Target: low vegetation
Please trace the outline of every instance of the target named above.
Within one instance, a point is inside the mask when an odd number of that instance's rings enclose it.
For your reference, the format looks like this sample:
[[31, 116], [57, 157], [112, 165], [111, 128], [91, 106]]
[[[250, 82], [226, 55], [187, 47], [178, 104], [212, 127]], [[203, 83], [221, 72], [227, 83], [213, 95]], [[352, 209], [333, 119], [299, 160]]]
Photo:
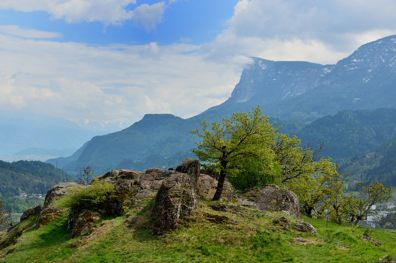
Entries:
[[[104, 220], [98, 223], [98, 227], [90, 236], [72, 238], [67, 229], [67, 220], [66, 215], [46, 226], [24, 233], [23, 238], [16, 245], [0, 251], [0, 262], [141, 262], [320, 262], [324, 259], [328, 262], [377, 262], [382, 258], [394, 255], [396, 251], [394, 247], [396, 232], [381, 230], [368, 230], [359, 227], [339, 225], [315, 219], [303, 218], [318, 230], [317, 234], [305, 233], [290, 229], [286, 229], [273, 223], [275, 219], [286, 216], [284, 213], [270, 213], [248, 208], [225, 212], [212, 210], [211, 202], [207, 203], [202, 202], [199, 206], [193, 217], [177, 230], [161, 237], [152, 235], [149, 222], [150, 202], [131, 208], [129, 213], [121, 217]], [[287, 220], [292, 222], [298, 219], [287, 216]]]

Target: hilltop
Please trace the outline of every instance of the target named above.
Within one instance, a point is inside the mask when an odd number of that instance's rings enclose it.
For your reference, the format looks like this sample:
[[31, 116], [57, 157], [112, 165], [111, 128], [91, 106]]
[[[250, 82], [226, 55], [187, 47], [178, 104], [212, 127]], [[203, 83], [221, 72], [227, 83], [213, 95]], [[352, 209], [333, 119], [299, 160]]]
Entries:
[[[130, 202], [130, 209], [121, 214], [115, 210], [111, 210], [113, 214], [102, 217], [97, 214], [92, 206], [77, 213], [61, 208], [73, 193], [70, 189], [76, 185], [64, 184], [54, 188], [48, 193], [45, 204], [42, 210], [33, 209], [26, 213], [21, 224], [8, 232], [8, 240], [0, 237], [0, 261], [5, 262], [190, 262], [212, 262], [216, 261], [233, 262], [321, 262], [325, 257], [327, 262], [380, 262], [387, 262], [396, 252], [393, 244], [396, 237], [396, 231], [372, 230], [354, 226], [338, 225], [324, 221], [301, 217], [295, 207], [293, 201], [287, 201], [291, 193], [284, 192], [280, 195], [272, 195], [264, 200], [283, 200], [282, 206], [270, 205], [273, 201], [262, 201], [258, 207], [253, 201], [244, 201], [243, 196], [236, 197], [228, 194], [219, 202], [214, 202], [207, 199], [213, 192], [213, 179], [205, 175], [200, 175], [195, 198], [190, 187], [189, 175], [152, 169], [143, 173], [132, 171], [114, 171], [99, 178], [101, 182], [110, 182], [118, 189], [133, 190], [135, 194], [124, 201]], [[275, 188], [270, 191], [280, 192]]]

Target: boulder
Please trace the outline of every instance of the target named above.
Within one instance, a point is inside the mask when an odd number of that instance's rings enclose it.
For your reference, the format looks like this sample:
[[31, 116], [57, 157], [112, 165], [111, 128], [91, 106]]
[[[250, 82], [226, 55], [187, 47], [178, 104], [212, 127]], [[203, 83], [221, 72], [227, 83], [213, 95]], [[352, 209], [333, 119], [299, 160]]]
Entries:
[[33, 216], [39, 216], [42, 209], [41, 205], [40, 205], [30, 208], [23, 212], [23, 213], [20, 219], [21, 222], [30, 218]]
[[159, 235], [164, 234], [177, 228], [180, 221], [190, 216], [196, 206], [197, 200], [194, 184], [194, 181], [192, 177], [186, 174], [176, 173], [165, 179], [162, 184], [156, 196], [154, 207], [153, 206], [151, 217], [153, 225], [153, 233]]
[[72, 237], [75, 237], [84, 235], [88, 235], [92, 232], [94, 228], [96, 223], [101, 219], [101, 217], [99, 213], [94, 211], [83, 209], [84, 210], [75, 209], [77, 210], [72, 210], [69, 215], [68, 222], [68, 228], [72, 235]]
[[69, 182], [67, 183], [61, 183], [57, 185], [56, 185], [47, 192], [44, 203], [43, 208], [44, 209], [48, 207], [53, 205], [54, 201], [67, 194], [68, 192], [69, 194], [70, 189], [78, 187], [84, 187], [81, 185], [73, 182]]
[[37, 227], [48, 224], [57, 218], [62, 215], [62, 210], [53, 206], [54, 202], [63, 196], [67, 194], [73, 189], [81, 187], [85, 187], [83, 185], [72, 182], [62, 183], [56, 185], [47, 192], [44, 203], [43, 207], [40, 212], [39, 216], [37, 220]]
[[42, 209], [39, 216], [37, 220], [37, 227], [39, 227], [43, 225], [45, 225], [60, 217], [62, 215], [62, 211], [60, 209], [52, 207], [48, 207], [43, 209]]
[[298, 197], [291, 190], [283, 189], [275, 185], [269, 185], [261, 189], [256, 189], [249, 192], [244, 195], [249, 201], [254, 203], [257, 208], [264, 211], [284, 211], [290, 214], [298, 217], [300, 215], [299, 202]]
[[153, 190], [159, 190], [162, 184], [163, 180], [171, 175], [171, 173], [172, 172], [159, 169], [153, 168], [155, 169], [147, 169], [144, 174], [141, 178], [140, 181], [140, 185], [142, 189]]
[[134, 202], [134, 197], [140, 190], [140, 180], [143, 174], [143, 173], [137, 171], [131, 170], [114, 170], [109, 172], [102, 176], [95, 179], [96, 180], [107, 182], [113, 184], [115, 188], [116, 196], [120, 197], [118, 199], [123, 201], [122, 205], [127, 206], [131, 206]]
[[[205, 200], [212, 200], [213, 197], [216, 191], [217, 185], [217, 180], [210, 176], [205, 174], [201, 174], [198, 178], [197, 189], [197, 193], [199, 197]], [[234, 190], [232, 186], [227, 180], [224, 184], [222, 195], [222, 199], [224, 200], [231, 201], [234, 195]]]
[[314, 234], [318, 233], [317, 232], [316, 228], [310, 224], [305, 222], [298, 222], [293, 224], [293, 228], [298, 231], [303, 232], [308, 232]]

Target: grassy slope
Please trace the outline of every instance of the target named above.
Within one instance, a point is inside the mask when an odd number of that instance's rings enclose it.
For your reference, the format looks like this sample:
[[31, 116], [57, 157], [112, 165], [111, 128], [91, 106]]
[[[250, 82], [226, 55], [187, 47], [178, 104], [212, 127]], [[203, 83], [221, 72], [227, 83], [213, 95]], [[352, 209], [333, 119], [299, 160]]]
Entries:
[[[369, 230], [371, 238], [381, 243], [380, 245], [362, 239], [365, 229], [359, 227], [341, 226], [318, 220], [305, 220], [313, 224], [318, 230], [317, 235], [297, 232], [293, 230], [283, 230], [272, 223], [272, 219], [281, 215], [277, 213], [265, 213], [255, 210], [246, 209], [238, 214], [227, 212], [218, 212], [213, 210], [205, 204], [201, 204], [193, 218], [178, 230], [162, 237], [152, 236], [148, 226], [147, 218], [149, 210], [134, 209], [129, 213], [128, 218], [135, 218], [133, 227], [127, 227], [125, 223], [127, 216], [102, 221], [93, 234], [84, 238], [71, 239], [67, 231], [65, 217], [37, 230], [26, 232], [16, 245], [0, 251], [0, 262], [182, 262], [324, 262], [376, 262], [385, 255], [395, 255], [396, 232], [385, 230]], [[215, 223], [217, 217], [217, 221], [225, 219], [226, 223]]]

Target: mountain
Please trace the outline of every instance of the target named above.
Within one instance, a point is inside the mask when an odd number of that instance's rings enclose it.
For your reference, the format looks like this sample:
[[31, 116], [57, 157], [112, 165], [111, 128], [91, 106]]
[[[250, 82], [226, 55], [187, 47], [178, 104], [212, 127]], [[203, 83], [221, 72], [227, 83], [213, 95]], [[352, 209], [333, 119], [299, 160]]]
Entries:
[[339, 162], [348, 159], [365, 154], [374, 150], [386, 142], [396, 137], [396, 109], [378, 109], [374, 110], [366, 110], [342, 111], [334, 115], [323, 117], [307, 125], [296, 133], [300, 137], [305, 145], [315, 149], [319, 149], [321, 156], [331, 156], [334, 160]]
[[[254, 58], [252, 63], [245, 68], [239, 82], [228, 100], [223, 103], [189, 119], [183, 119], [170, 115], [147, 115], [141, 120], [125, 130], [111, 134], [94, 138], [85, 144], [71, 157], [48, 161], [73, 173], [78, 173], [84, 166], [91, 165], [97, 173], [114, 168], [135, 168], [139, 169], [151, 166], [174, 166], [181, 158], [191, 155], [190, 150], [194, 145], [195, 138], [190, 135], [191, 130], [197, 128], [202, 120], [211, 121], [220, 119], [238, 111], [248, 111], [257, 105], [261, 107], [264, 113], [277, 120], [284, 131], [294, 134], [297, 128], [329, 115], [333, 115], [345, 110], [355, 110], [385, 108], [396, 108], [396, 36], [390, 36], [362, 46], [350, 56], [333, 65], [323, 65], [306, 62], [280, 61], [280, 62]], [[311, 129], [320, 128], [321, 123], [330, 121], [325, 119], [320, 122], [312, 124]], [[344, 157], [340, 149], [334, 149], [340, 156]], [[357, 148], [347, 154], [353, 154], [361, 149]], [[321, 141], [321, 137], [314, 134], [314, 139]], [[348, 119], [346, 115], [343, 121], [348, 125]], [[306, 137], [304, 143], [311, 144]], [[155, 156], [150, 153], [157, 152]], [[330, 122], [326, 125], [331, 127]]]
[[346, 163], [341, 167], [342, 171], [348, 174], [351, 182], [355, 181], [356, 182], [370, 183], [378, 181], [387, 185], [392, 186], [396, 186], [396, 137], [376, 149], [370, 152], [355, 158]]
[[0, 197], [5, 200], [5, 202], [8, 207], [16, 212], [25, 209], [27, 199], [17, 198], [23, 194], [32, 195], [44, 195], [51, 186], [68, 179], [68, 175], [60, 169], [58, 169], [51, 165], [46, 163], [35, 161], [21, 161], [9, 163], [9, 162], [0, 161]]

